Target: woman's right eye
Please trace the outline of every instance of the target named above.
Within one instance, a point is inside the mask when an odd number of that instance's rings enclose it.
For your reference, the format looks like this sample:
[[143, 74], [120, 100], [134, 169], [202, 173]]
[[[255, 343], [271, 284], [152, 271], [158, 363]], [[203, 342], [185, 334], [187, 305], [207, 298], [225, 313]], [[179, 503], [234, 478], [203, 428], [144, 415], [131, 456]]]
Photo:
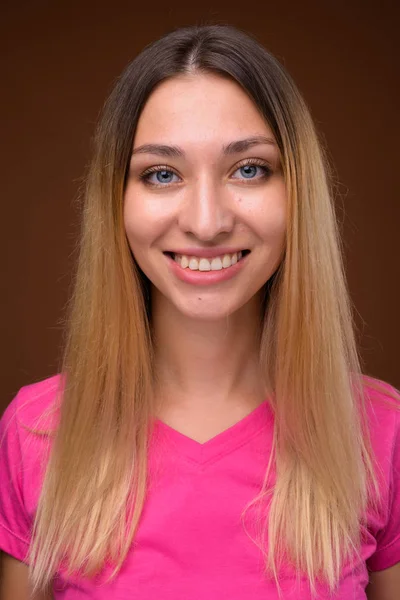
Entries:
[[[179, 177], [172, 171], [164, 167], [155, 167], [146, 171], [140, 175], [140, 179], [147, 185], [158, 187], [165, 187], [165, 184], [175, 183], [172, 179], [173, 176]], [[153, 176], [153, 180], [149, 179]]]

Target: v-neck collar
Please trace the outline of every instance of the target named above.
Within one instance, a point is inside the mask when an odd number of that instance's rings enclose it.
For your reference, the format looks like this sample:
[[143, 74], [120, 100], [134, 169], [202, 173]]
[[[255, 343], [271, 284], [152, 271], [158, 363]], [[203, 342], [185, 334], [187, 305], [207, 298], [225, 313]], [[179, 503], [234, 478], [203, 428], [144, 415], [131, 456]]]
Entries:
[[154, 426], [154, 433], [158, 439], [160, 435], [167, 444], [167, 446], [172, 448], [182, 456], [194, 462], [203, 464], [216, 459], [231, 452], [246, 443], [262, 429], [266, 427], [273, 419], [273, 412], [267, 399], [243, 418], [228, 428], [207, 441], [203, 443], [197, 441], [176, 430], [159, 419], [155, 419]]

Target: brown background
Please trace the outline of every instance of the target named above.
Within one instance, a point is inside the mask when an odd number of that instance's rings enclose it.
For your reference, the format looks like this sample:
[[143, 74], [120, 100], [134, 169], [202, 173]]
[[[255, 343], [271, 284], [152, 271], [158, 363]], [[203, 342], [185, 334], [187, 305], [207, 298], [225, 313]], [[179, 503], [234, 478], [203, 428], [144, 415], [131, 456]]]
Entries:
[[235, 4], [180, 2], [161, 4], [111, 1], [107, 3], [67, 1], [2, 3], [0, 32], [1, 82], [1, 143], [2, 211], [1, 256], [3, 260], [1, 300], [1, 411], [21, 386], [54, 374], [58, 369], [62, 331], [61, 320], [69, 293], [78, 223], [77, 194], [90, 152], [90, 142], [98, 112], [117, 75], [143, 46], [174, 27], [199, 23], [230, 23], [253, 33], [283, 62], [299, 86], [326, 141], [337, 172], [338, 212], [343, 231], [346, 266], [365, 371], [400, 388], [399, 353], [399, 146], [397, 78], [398, 50], [398, 20], [394, 2], [358, 0], [303, 1], [294, 0]]

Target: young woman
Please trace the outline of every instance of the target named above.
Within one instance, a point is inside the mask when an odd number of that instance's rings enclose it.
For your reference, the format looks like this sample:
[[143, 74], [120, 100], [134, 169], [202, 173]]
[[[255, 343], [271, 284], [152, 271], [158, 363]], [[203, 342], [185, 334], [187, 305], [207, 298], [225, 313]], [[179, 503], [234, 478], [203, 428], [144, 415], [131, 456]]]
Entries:
[[252, 37], [227, 25], [180, 28], [150, 45], [127, 67], [108, 99], [96, 134], [94, 156], [87, 179], [79, 262], [70, 309], [64, 358], [58, 375], [22, 388], [3, 415], [1, 437], [0, 547], [3, 551], [3, 598], [52, 597], [56, 599], [229, 600], [334, 598], [395, 600], [400, 579], [400, 469], [399, 392], [386, 383], [361, 374], [326, 163], [311, 117], [296, 87], [281, 65]]

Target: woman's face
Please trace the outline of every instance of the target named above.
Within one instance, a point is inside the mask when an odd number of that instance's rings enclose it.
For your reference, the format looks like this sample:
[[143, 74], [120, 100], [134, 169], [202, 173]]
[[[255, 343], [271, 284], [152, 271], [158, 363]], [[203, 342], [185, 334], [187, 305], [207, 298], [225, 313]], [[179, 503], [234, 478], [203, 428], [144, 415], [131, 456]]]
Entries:
[[286, 188], [281, 170], [278, 149], [271, 131], [253, 102], [236, 82], [215, 75], [203, 74], [176, 77], [160, 84], [150, 96], [140, 116], [135, 136], [124, 201], [124, 220], [127, 237], [136, 262], [152, 284], [152, 294], [159, 294], [158, 301], [172, 303], [178, 311], [192, 318], [212, 320], [223, 318], [235, 312], [255, 297], [279, 266], [284, 253], [286, 232]]

